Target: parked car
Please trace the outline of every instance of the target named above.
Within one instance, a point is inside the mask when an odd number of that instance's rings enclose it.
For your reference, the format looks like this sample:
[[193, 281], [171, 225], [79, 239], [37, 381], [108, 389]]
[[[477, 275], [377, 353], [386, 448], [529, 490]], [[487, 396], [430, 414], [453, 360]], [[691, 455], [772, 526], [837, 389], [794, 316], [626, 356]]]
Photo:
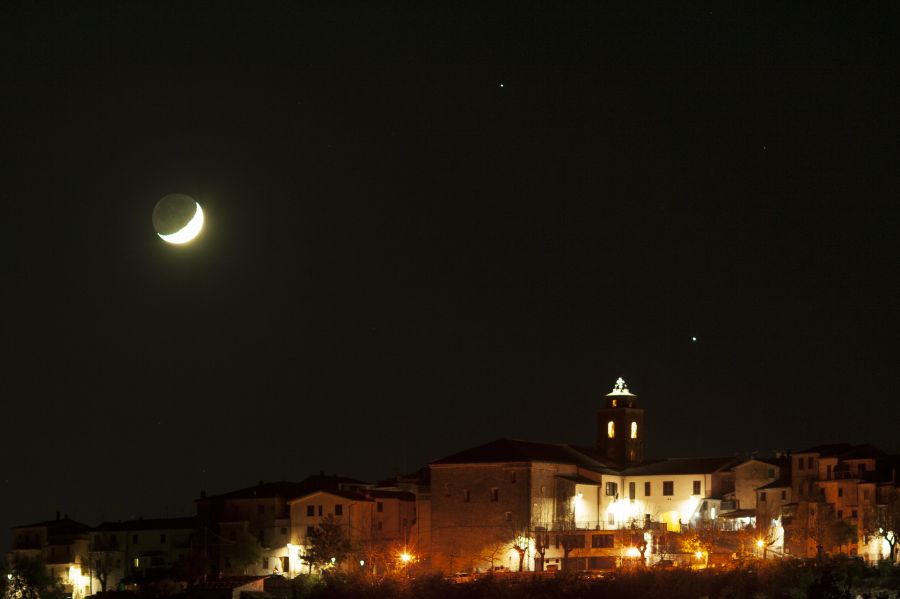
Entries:
[[445, 578], [450, 582], [455, 583], [471, 583], [474, 579], [474, 575], [470, 573], [461, 571], [453, 574]]

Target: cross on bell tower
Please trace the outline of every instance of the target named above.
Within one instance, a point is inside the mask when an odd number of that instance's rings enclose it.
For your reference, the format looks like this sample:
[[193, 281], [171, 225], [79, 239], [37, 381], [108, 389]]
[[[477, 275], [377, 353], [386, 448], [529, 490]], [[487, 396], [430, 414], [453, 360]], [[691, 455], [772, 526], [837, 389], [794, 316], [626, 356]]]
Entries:
[[605, 406], [597, 411], [598, 432], [597, 447], [606, 458], [624, 465], [631, 465], [643, 461], [643, 409], [637, 406], [637, 396], [630, 392], [623, 378], [619, 377], [610, 393], [605, 396]]

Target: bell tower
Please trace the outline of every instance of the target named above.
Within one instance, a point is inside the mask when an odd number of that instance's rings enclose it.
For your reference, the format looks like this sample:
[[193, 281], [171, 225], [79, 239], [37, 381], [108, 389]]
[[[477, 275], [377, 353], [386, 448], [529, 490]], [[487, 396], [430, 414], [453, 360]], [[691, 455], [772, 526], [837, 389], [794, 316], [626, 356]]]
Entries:
[[597, 411], [598, 434], [597, 439], [597, 447], [603, 456], [625, 466], [632, 465], [643, 461], [643, 409], [637, 406], [637, 396], [629, 391], [623, 378], [619, 377], [611, 393], [605, 395], [605, 406]]

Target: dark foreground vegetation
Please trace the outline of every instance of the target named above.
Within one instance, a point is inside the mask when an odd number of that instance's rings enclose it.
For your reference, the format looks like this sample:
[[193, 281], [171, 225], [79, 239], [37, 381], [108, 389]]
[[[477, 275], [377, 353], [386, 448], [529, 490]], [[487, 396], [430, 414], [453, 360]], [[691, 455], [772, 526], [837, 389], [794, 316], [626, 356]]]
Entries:
[[410, 580], [391, 578], [376, 580], [340, 575], [331, 575], [295, 579], [291, 587], [292, 599], [379, 599], [398, 598], [405, 599], [470, 598], [512, 599], [645, 598], [774, 599], [889, 598], [900, 599], [900, 569], [888, 564], [878, 567], [869, 567], [850, 560], [816, 563], [785, 562], [772, 564], [746, 566], [727, 570], [645, 570], [617, 573], [603, 579], [561, 575], [550, 576], [496, 577], [489, 576], [466, 584], [453, 583], [439, 576], [425, 576]]

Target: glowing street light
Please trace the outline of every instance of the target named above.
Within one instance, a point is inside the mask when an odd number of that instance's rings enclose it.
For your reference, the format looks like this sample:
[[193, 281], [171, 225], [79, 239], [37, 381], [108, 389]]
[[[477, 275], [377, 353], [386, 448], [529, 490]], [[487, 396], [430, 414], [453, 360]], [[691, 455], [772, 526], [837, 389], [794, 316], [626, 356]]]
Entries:
[[701, 551], [696, 551], [695, 553], [695, 557], [698, 559], [702, 559], [703, 557], [703, 552]]
[[407, 564], [412, 560], [412, 556], [407, 552], [404, 551], [400, 556], [400, 560], [406, 564]]
[[756, 546], [761, 549], [764, 547], [765, 543], [763, 539], [758, 539], [756, 542]]

